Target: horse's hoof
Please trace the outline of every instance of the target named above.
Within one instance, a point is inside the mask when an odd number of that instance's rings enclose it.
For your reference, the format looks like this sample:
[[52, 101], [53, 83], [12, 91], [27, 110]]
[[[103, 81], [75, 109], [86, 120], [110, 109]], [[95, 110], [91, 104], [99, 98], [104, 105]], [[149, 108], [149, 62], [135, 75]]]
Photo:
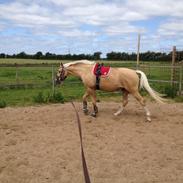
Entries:
[[88, 109], [83, 109], [84, 114], [87, 115], [88, 115], [88, 111], [89, 113]]
[[146, 122], [151, 122], [151, 118], [149, 117], [147, 117]]
[[95, 114], [94, 112], [90, 114], [92, 117], [96, 117], [96, 112]]
[[118, 112], [114, 113], [114, 116], [119, 116], [121, 113], [121, 111], [116, 111]]

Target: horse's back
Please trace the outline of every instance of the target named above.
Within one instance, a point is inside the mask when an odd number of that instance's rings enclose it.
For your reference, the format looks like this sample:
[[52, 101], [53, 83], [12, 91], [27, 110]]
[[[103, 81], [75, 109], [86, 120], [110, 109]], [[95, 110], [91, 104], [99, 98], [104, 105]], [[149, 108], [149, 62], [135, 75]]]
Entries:
[[135, 70], [127, 68], [111, 68], [111, 73], [110, 71], [111, 79], [115, 81], [116, 84], [117, 82], [119, 86], [123, 88], [124, 88], [130, 92], [132, 92], [134, 90], [138, 89], [139, 81], [138, 75], [137, 74]]
[[121, 77], [126, 78], [137, 79], [138, 77], [138, 76], [135, 70], [128, 68], [124, 68], [120, 67], [122, 68], [112, 68], [112, 72], [114, 72], [110, 74], [112, 74], [116, 73], [121, 79]]

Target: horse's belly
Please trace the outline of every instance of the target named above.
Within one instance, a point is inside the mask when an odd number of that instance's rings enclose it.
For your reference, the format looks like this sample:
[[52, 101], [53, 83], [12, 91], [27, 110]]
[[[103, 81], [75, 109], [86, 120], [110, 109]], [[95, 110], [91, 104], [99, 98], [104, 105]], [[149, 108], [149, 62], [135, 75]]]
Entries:
[[114, 81], [113, 82], [105, 80], [106, 79], [102, 79], [100, 83], [100, 89], [104, 91], [108, 91], [111, 92], [116, 91], [123, 88], [123, 85], [122, 87], [121, 83]]

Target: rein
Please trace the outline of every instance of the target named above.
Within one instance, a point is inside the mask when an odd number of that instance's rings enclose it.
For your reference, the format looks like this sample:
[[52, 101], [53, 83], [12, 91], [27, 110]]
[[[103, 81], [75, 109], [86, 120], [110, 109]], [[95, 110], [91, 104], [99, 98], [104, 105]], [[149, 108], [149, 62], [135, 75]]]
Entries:
[[79, 131], [80, 141], [81, 152], [82, 162], [83, 170], [85, 181], [85, 183], [91, 183], [88, 170], [85, 157], [83, 147], [82, 134], [81, 123], [79, 115], [77, 110], [76, 109], [76, 108], [73, 102], [71, 102], [72, 105], [75, 111], [77, 120], [78, 127]]
[[60, 75], [60, 80], [63, 81], [65, 80], [65, 69], [62, 63], [61, 67], [62, 65], [62, 69]]

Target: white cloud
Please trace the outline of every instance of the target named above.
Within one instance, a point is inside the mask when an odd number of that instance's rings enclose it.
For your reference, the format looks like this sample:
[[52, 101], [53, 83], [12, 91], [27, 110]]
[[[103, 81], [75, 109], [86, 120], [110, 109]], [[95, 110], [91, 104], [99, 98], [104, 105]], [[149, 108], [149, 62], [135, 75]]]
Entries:
[[91, 31], [81, 31], [77, 29], [74, 29], [70, 31], [64, 30], [58, 31], [59, 34], [63, 36], [70, 37], [81, 37], [81, 38], [85, 37], [89, 37], [96, 36], [96, 33]]
[[121, 14], [124, 10], [124, 8], [119, 7], [114, 4], [97, 4], [96, 2], [96, 4], [84, 6], [69, 7], [64, 10], [63, 15], [66, 16], [70, 17], [77, 22], [82, 23], [88, 24], [101, 26], [102, 25], [108, 25], [112, 23], [112, 22], [116, 22], [120, 20]]
[[41, 26], [49, 26], [54, 25], [61, 26], [70, 27], [74, 26], [74, 22], [71, 20], [65, 17], [63, 18], [59, 18], [61, 17], [60, 14], [51, 9], [48, 8], [50, 7], [43, 7], [37, 4], [24, 4], [16, 2], [12, 2], [14, 3], [0, 5], [0, 16], [4, 19], [8, 20], [17, 25], [28, 27]]
[[139, 27], [134, 26], [127, 23], [122, 23], [124, 24], [119, 24], [115, 26], [116, 25], [109, 26], [105, 28], [107, 29], [104, 29], [107, 34], [110, 35], [121, 35], [125, 34], [136, 33], [141, 32], [141, 33], [145, 32], [145, 28]]
[[[6, 38], [16, 41], [20, 49], [31, 41], [32, 48], [36, 45], [44, 49], [44, 45], [51, 48], [55, 47], [56, 51], [60, 48], [59, 44], [61, 40], [63, 45], [72, 44], [67, 42], [72, 40], [74, 41], [84, 49], [93, 49], [92, 46], [97, 50], [97, 43], [101, 49], [103, 46], [107, 51], [109, 46], [113, 46], [117, 50], [122, 48], [129, 44], [128, 49], [136, 47], [136, 39], [129, 39], [131, 36], [140, 32], [147, 37], [147, 39], [142, 39], [143, 44], [151, 47], [151, 41], [148, 42], [148, 38], [156, 40], [153, 36], [158, 37], [157, 39], [164, 41], [168, 38], [176, 40], [180, 43], [181, 37], [183, 37], [183, 23], [182, 19], [183, 15], [183, 11], [182, 0], [138, 0], [134, 1], [130, 0], [68, 0], [18, 0], [7, 2], [4, 0], [4, 3], [0, 3], [0, 30], [6, 34], [6, 30], [14, 32], [11, 37]], [[157, 24], [155, 28], [151, 25], [151, 20], [159, 17], [163, 20], [161, 25]], [[17, 35], [15, 29], [20, 30], [25, 34], [18, 34], [19, 40], [12, 37]], [[43, 42], [40, 45], [37, 40], [40, 36]], [[28, 39], [23, 36], [28, 34]], [[148, 22], [148, 26], [143, 22]], [[0, 46], [4, 44], [1, 41]], [[154, 34], [152, 37], [149, 33]], [[101, 39], [105, 36], [105, 40]], [[6, 48], [10, 49], [10, 45]], [[31, 47], [27, 46], [27, 50]]]
[[48, 2], [54, 3], [54, 4], [66, 7], [71, 7], [80, 6], [84, 6], [91, 5], [98, 2], [102, 2], [104, 1], [90, 0], [91, 1], [85, 0], [45, 0]]
[[173, 19], [175, 20], [170, 20], [161, 25], [158, 31], [159, 31], [160, 35], [171, 35], [182, 34], [183, 36], [183, 22], [182, 18], [181, 20]]
[[132, 1], [128, 0], [127, 5], [128, 8], [132, 10], [137, 12], [141, 12], [143, 15], [148, 17], [153, 16], [173, 16], [182, 17], [183, 15], [183, 11], [182, 0], [173, 0], [175, 1], [169, 0], [155, 0], [157, 1], [151, 0], [136, 0], [135, 3]]

